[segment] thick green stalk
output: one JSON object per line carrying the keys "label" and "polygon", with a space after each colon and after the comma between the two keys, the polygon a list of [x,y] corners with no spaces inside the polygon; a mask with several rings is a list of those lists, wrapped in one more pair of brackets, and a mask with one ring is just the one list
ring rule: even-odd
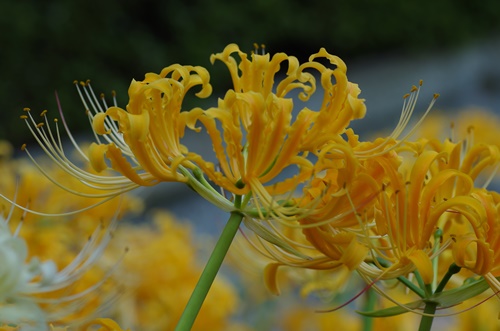
{"label": "thick green stalk", "polygon": [[230,217],[224,228],[222,233],[218,240],[214,249],[187,304],[181,317],[176,327],[175,331],[187,331],[191,329],[194,322],[214,280],[218,272],[228,250],[243,218],[242,214],[238,212],[232,212]]}
{"label": "thick green stalk", "polygon": [[433,321],[435,312],[438,304],[437,302],[436,302],[431,301],[427,302],[424,309],[424,313],[426,314],[430,314],[432,316],[425,316],[427,315],[422,316],[420,324],[418,331],[430,331],[432,326]]}

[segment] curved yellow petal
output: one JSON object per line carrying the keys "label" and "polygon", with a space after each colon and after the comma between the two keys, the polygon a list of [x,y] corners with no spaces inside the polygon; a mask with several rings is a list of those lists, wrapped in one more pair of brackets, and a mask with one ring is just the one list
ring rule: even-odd
{"label": "curved yellow petal", "polygon": [[456,265],[469,269],[479,275],[484,275],[492,270],[493,262],[493,256],[494,252],[490,249],[489,244],[471,235],[467,235],[457,239],[457,241],[453,246],[453,255]]}
{"label": "curved yellow petal", "polygon": [[410,252],[406,257],[414,264],[416,268],[419,272],[425,284],[431,284],[433,279],[433,266],[431,261],[428,255],[422,250],[417,249]]}
{"label": "curved yellow petal", "polygon": [[88,152],[89,161],[92,167],[95,171],[99,173],[107,169],[109,167],[108,166],[105,161],[105,157],[104,157],[108,149],[108,145],[92,143],[89,147]]}
{"label": "curved yellow petal", "polygon": [[280,292],[277,281],[277,276],[278,268],[282,265],[278,263],[268,263],[264,269],[264,282],[266,287],[269,291],[270,292],[275,295],[280,295]]}

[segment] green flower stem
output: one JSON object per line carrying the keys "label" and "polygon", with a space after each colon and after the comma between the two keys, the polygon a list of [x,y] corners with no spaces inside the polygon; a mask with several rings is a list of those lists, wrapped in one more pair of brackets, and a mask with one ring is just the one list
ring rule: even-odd
{"label": "green flower stem", "polygon": [[433,277],[432,288],[434,291],[437,287],[438,266],[439,262],[439,254],[436,254],[439,250],[441,243],[443,232],[439,227],[435,232],[434,235],[434,246],[432,250],[433,256],[435,253],[435,256],[432,261],[433,269]]}
{"label": "green flower stem", "polygon": [[[364,307],[364,311],[370,311],[374,310],[376,304],[377,298],[375,291],[371,288],[367,290],[365,298],[366,299]],[[363,326],[362,330],[365,331],[372,331],[373,329],[373,322],[374,318],[372,317],[367,316],[363,316]]]}
{"label": "green flower stem", "polygon": [[191,329],[202,305],[217,274],[228,250],[243,218],[242,214],[238,212],[232,212],[230,217],[226,224],[220,237],[216,244],[212,253],[189,300],[179,321],[175,329],[177,331],[187,331]]}
{"label": "green flower stem", "polygon": [[458,273],[461,269],[462,268],[456,265],[457,264],[452,263],[449,268],[446,274],[445,274],[443,278],[436,289],[435,293],[439,293],[443,291],[447,283],[454,274]]}
{"label": "green flower stem", "polygon": [[[422,298],[426,297],[425,296],[425,292],[421,289],[415,285],[409,280],[403,276],[401,276],[397,277],[397,279],[412,291]],[[377,262],[384,267],[388,267],[389,265],[387,262],[379,258],[378,257]]]}
{"label": "green flower stem", "polygon": [[415,293],[422,298],[425,297],[425,292],[421,289],[415,285],[409,280],[406,278],[402,276],[399,276],[397,279],[402,283],[409,289]]}
{"label": "green flower stem", "polygon": [[[418,331],[430,331],[433,323],[434,316],[428,316],[424,315],[422,317]],[[427,314],[434,315],[435,312],[438,304],[437,302],[429,301],[428,303],[427,301],[424,309],[424,313]]]}
{"label": "green flower stem", "polygon": [[418,270],[414,270],[413,272],[420,288],[425,292],[425,296],[429,297],[432,293],[429,286],[426,286]]}
{"label": "green flower stem", "polygon": [[[443,291],[446,285],[453,275],[457,273],[462,269],[455,264],[453,262],[437,287],[434,293],[435,294],[439,293]],[[433,322],[434,316],[427,316],[423,315],[420,324],[419,331],[430,331]],[[424,314],[434,315],[438,305],[438,303],[434,301],[427,301],[424,310]]]}

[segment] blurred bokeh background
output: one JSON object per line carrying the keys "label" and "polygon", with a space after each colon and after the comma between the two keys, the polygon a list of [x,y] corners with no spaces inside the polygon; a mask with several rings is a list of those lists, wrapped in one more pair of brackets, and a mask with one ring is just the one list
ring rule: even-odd
{"label": "blurred bokeh background", "polygon": [[[269,52],[283,51],[303,59],[322,47],[344,59],[348,63],[350,80],[359,83],[369,106],[368,114],[376,120],[380,108],[397,111],[401,103],[400,97],[420,79],[425,79],[428,93],[440,92],[446,102],[457,96],[446,91],[456,91],[458,83],[469,85],[476,84],[487,93],[500,95],[500,73],[496,61],[499,57],[500,3],[495,0],[476,1],[389,1],[291,1],[287,0],[235,1],[222,0],[204,1],[108,1],[96,2],[80,0],[70,1],[2,0],[0,4],[0,89],[1,111],[0,138],[7,138],[17,145],[26,141],[30,135],[17,118],[24,106],[36,110],[56,110],[54,91],[58,92],[71,125],[75,130],[86,127],[86,122],[80,120],[82,108],[72,85],[73,80],[92,79],[96,92],[117,91],[121,105],[126,103],[127,86],[132,78],[141,79],[146,72],[157,72],[171,63],[191,64],[212,67],[209,62],[210,54],[221,51],[226,44],[233,42],[250,51],[254,42],[265,43]],[[216,90],[227,88],[227,74],[221,64],[213,66],[212,75]]]}

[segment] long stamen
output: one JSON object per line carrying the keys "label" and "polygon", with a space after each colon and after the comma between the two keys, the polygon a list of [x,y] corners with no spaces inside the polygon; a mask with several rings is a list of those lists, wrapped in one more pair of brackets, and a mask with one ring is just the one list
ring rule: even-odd
{"label": "long stamen", "polygon": [[[420,87],[422,86],[422,81],[419,82],[419,87],[413,86],[410,93],[405,95],[404,98],[403,106],[399,121],[395,128],[389,136],[382,144],[378,145],[371,149],[362,151],[355,151],[355,155],[362,157],[366,155],[372,157],[382,155],[394,149],[409,138],[418,128],[431,110],[440,94],[435,94],[429,105],[424,113],[413,127],[401,139],[400,137],[408,125],[414,111],[420,91]],[[399,140],[389,148],[384,150],[384,147],[388,145],[393,140]]]}

